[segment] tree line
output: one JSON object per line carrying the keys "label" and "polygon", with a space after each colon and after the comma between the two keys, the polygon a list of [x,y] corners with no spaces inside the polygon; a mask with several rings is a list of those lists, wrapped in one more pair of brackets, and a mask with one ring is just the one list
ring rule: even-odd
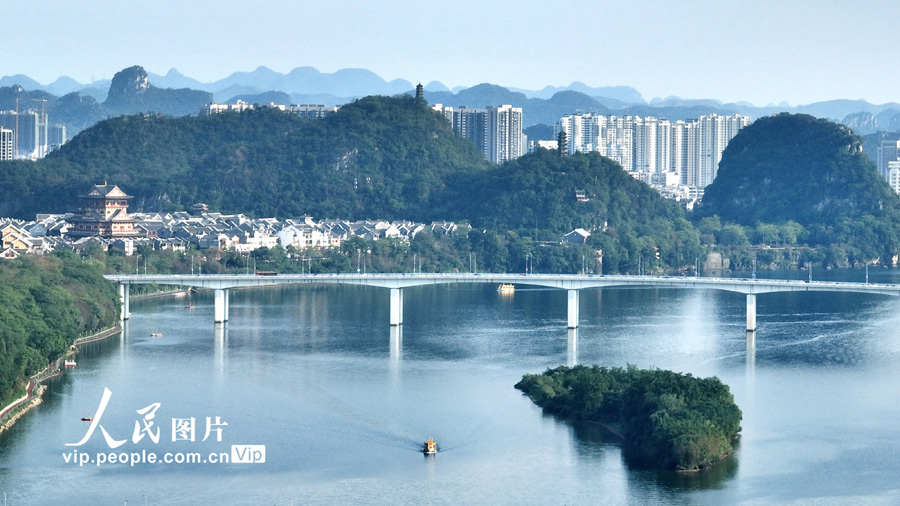
{"label": "tree line", "polygon": [[728,387],[715,377],[704,379],[659,369],[643,370],[631,365],[625,368],[578,365],[574,367],[561,366],[538,374],[526,374],[515,386],[547,412],[564,418],[611,423],[620,428],[626,444],[639,451],[652,466],[663,469],[694,470],[705,468],[727,457],[733,450],[733,443],[738,437],[742,415]]}
{"label": "tree line", "polygon": [[61,251],[48,256],[26,255],[14,260],[0,261],[0,400],[8,401],[19,396],[29,376],[39,372],[52,361],[65,354],[76,338],[111,327],[119,318],[119,299],[114,285],[103,278],[100,264],[91,260],[86,261],[69,251]]}

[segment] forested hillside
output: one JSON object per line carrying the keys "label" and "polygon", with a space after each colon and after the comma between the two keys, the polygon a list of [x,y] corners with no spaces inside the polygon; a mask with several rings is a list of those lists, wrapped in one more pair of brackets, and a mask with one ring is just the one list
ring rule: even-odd
{"label": "forested hillside", "polygon": [[100,181],[115,183],[136,198],[131,202],[133,211],[169,211],[187,208],[200,201],[219,211],[281,217],[308,214],[318,217],[363,218],[411,218],[427,214],[430,194],[444,185],[447,175],[487,170],[488,165],[470,142],[457,136],[443,117],[411,98],[369,97],[345,106],[339,112],[321,120],[310,120],[269,108],[201,117],[124,116],[107,120],[83,132],[64,147],[38,162],[0,163],[0,215],[32,219],[35,213],[72,211],[78,208],[78,196]]}
{"label": "forested hillside", "polygon": [[[490,171],[461,176],[452,182],[435,207],[444,215],[454,219],[469,219],[476,228],[512,231],[519,236],[551,241],[576,228],[582,228],[592,233],[587,243],[604,252],[604,272],[637,271],[642,258],[644,267],[652,267],[693,265],[695,257],[703,255],[698,231],[686,220],[684,212],[674,201],[666,200],[656,191],[628,174],[615,162],[596,153],[560,157],[557,151],[539,150]],[[576,196],[579,190],[585,196],[579,200]]]}
{"label": "forested hillside", "polygon": [[[706,189],[699,215],[707,217],[718,216],[722,222],[761,229],[761,225],[783,226],[787,224],[796,231],[789,234],[813,246],[823,246],[841,251],[825,262],[832,265],[853,264],[879,259],[888,264],[900,248],[900,199],[878,173],[874,165],[861,150],[862,140],[844,126],[805,115],[780,114],[758,120],[738,133],[724,152],[715,181]],[[745,233],[736,229],[738,237]]]}
{"label": "forested hillside", "polygon": [[73,341],[81,335],[112,326],[119,317],[118,295],[114,285],[103,278],[100,270],[91,262],[85,262],[71,252],[63,251],[47,257],[29,256],[0,262],[0,400],[8,400],[25,381],[26,377],[40,371],[51,361],[64,354]]}
{"label": "forested hillside", "polygon": [[[541,150],[497,167],[485,161],[472,142],[453,131],[447,121],[421,101],[408,97],[368,97],[341,108],[339,112],[317,121],[271,109],[178,118],[139,115],[109,119],[83,132],[67,145],[38,162],[0,162],[0,215],[28,219],[40,212],[71,212],[79,208],[78,196],[99,182],[115,183],[132,196],[130,211],[169,211],[185,209],[201,201],[214,211],[283,218],[311,215],[317,218],[443,220],[470,222],[480,233],[469,240],[472,253],[478,253],[481,268],[500,272],[520,270],[527,256],[546,272],[572,272],[572,268],[598,270],[601,250],[604,272],[633,272],[685,267],[704,255],[698,233],[678,206],[624,172],[618,164],[595,153],[562,157],[555,151]],[[591,233],[587,243],[550,252],[544,248],[578,227]]]}

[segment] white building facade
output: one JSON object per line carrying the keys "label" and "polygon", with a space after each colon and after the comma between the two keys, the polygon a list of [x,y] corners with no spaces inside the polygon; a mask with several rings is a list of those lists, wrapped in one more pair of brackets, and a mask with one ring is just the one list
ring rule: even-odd
{"label": "white building facade", "polygon": [[522,109],[511,105],[489,106],[484,109],[472,109],[462,105],[456,109],[437,104],[431,108],[441,114],[450,121],[452,126],[460,135],[473,141],[488,161],[499,164],[515,159],[526,153],[527,140],[523,132],[523,116]]}
{"label": "white building facade", "polygon": [[557,135],[561,132],[566,132],[569,154],[594,151],[614,160],[635,177],[657,187],[685,186],[701,192],[715,178],[722,153],[729,142],[740,129],[750,124],[750,118],[737,114],[729,116],[707,115],[689,122],[681,121],[673,122],[652,117],[626,116],[622,117],[587,114],[577,114],[561,118],[554,129]]}

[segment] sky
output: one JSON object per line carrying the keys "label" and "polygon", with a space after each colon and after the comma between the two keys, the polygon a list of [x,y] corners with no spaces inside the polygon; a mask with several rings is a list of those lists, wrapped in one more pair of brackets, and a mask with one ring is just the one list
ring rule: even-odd
{"label": "sky", "polygon": [[487,82],[513,88],[537,89],[580,81],[590,86],[632,85],[648,100],[655,97],[710,98],[727,102],[746,101],[758,106],[784,102],[795,105],[834,99],[863,99],[873,103],[900,102],[900,65],[896,65],[900,36],[900,3],[887,1],[711,0],[682,1],[530,0],[392,0],[388,1],[356,0],[145,0],[140,2],[116,0],[4,0],[0,53],[0,76],[24,74],[46,85],[63,75],[83,83],[110,78],[118,71],[136,64],[160,75],[174,67],[187,76],[208,83],[261,65],[282,73],[307,65],[329,73],[344,68],[367,68],[388,81],[399,78],[424,83],[439,81],[451,88]]}

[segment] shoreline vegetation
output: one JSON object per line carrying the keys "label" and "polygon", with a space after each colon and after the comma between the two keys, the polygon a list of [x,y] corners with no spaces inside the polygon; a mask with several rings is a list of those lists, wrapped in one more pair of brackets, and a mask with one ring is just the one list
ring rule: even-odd
{"label": "shoreline vegetation", "polygon": [[741,410],[735,405],[730,389],[717,378],[696,378],[691,375],[656,369],[643,370],[630,365],[626,369],[579,365],[572,367],[561,366],[538,374],[526,374],[515,386],[546,412],[567,419],[598,423],[623,440],[624,444],[639,453],[643,466],[680,471],[698,471],[707,469],[731,455],[740,430]]}
{"label": "shoreline vegetation", "polygon": [[[25,395],[17,399],[0,409],[0,434],[12,427],[19,418],[29,411],[42,403],[42,396],[47,388],[41,381],[60,375],[64,366],[64,361],[77,355],[79,346],[104,340],[110,337],[120,334],[123,330],[121,323],[117,321],[113,326],[90,335],[79,337],[74,341],[65,355],[53,361],[43,370],[39,373],[31,376],[27,385]],[[181,289],[137,295],[133,296],[131,300],[138,300],[173,296],[186,290]]]}
{"label": "shoreline vegetation", "polygon": [[117,322],[114,326],[91,335],[77,338],[65,355],[51,362],[44,370],[30,377],[29,381],[26,387],[26,394],[0,409],[0,433],[10,429],[21,416],[42,403],[42,396],[47,388],[42,382],[47,379],[61,375],[65,360],[75,357],[78,352],[78,346],[103,340],[118,334],[123,330],[121,324]]}
{"label": "shoreline vegetation", "polygon": [[0,262],[0,399],[6,404],[18,399],[25,393],[29,397],[12,408],[17,409],[25,404],[32,405],[37,381],[55,373],[76,342],[82,337],[93,336],[114,326],[119,319],[120,307],[118,294],[114,285],[105,280],[96,262],[83,260],[72,252],[61,250],[45,256],[25,255],[19,258]]}

